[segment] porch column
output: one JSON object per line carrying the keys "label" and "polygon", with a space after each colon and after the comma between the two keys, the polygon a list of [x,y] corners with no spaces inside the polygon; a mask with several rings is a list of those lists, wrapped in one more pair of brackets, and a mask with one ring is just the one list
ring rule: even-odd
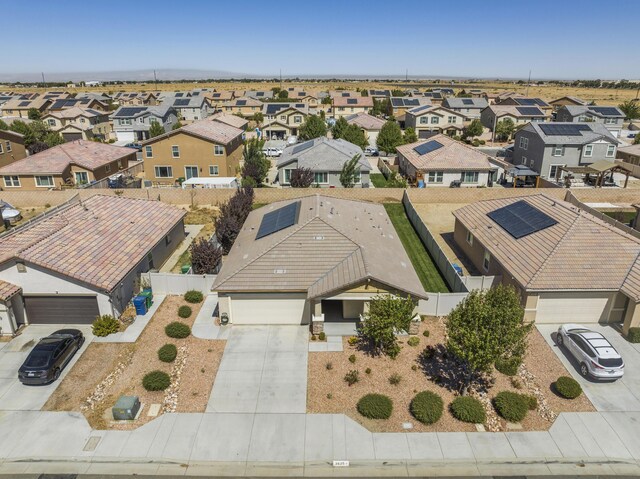
{"label": "porch column", "polygon": [[624,319],[623,328],[623,333],[626,337],[631,327],[640,327],[640,304],[633,302],[630,299]]}
{"label": "porch column", "polygon": [[324,331],[324,315],[322,311],[322,305],[321,300],[311,300],[312,323],[311,324],[312,334],[317,335]]}

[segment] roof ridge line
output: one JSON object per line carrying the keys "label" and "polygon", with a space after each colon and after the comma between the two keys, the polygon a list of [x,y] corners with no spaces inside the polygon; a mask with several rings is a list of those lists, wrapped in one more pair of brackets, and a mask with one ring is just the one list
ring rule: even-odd
{"label": "roof ridge line", "polygon": [[622,289],[627,281],[628,278],[634,268],[634,267],[638,262],[640,258],[640,250],[639,250],[634,261],[632,261],[626,273],[623,278],[623,279],[620,285],[620,289]]}
{"label": "roof ridge line", "polygon": [[[311,289],[315,285],[326,278],[330,274],[343,264],[343,263],[351,258],[356,254],[359,253],[362,258],[363,264],[365,263],[364,256],[361,251],[361,247],[358,245],[355,246],[359,246],[353,251],[346,256],[339,262],[327,271],[308,287],[307,290]],[[366,263],[365,266],[365,271],[366,273],[365,278],[370,276],[369,272],[366,268]]]}

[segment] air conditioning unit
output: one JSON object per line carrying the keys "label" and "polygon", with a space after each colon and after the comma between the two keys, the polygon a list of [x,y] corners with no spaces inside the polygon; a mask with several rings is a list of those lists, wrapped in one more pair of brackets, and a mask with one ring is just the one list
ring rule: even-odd
{"label": "air conditioning unit", "polygon": [[121,396],[113,407],[112,412],[114,420],[134,420],[140,408],[140,402],[138,396]]}

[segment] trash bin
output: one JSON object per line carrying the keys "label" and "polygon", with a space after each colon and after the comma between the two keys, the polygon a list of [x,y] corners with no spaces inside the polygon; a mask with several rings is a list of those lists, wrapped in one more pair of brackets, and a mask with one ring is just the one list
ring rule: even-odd
{"label": "trash bin", "polygon": [[151,290],[149,289],[145,289],[137,296],[141,296],[146,298],[146,305],[147,309],[150,309],[153,301],[153,294]]}
{"label": "trash bin", "polygon": [[146,314],[148,310],[147,303],[147,298],[144,296],[136,296],[133,300],[133,304],[135,308],[136,314],[137,315],[144,315]]}
{"label": "trash bin", "polygon": [[183,265],[181,268],[181,273],[183,274],[187,274],[191,268],[191,265]]}

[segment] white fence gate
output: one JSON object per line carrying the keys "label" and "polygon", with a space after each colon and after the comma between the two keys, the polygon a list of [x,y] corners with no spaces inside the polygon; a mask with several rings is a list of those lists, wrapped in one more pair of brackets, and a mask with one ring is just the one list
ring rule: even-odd
{"label": "white fence gate", "polygon": [[154,294],[183,294],[190,290],[196,290],[201,292],[206,295],[210,292],[217,275],[201,275],[185,274],[163,273],[147,273]]}

